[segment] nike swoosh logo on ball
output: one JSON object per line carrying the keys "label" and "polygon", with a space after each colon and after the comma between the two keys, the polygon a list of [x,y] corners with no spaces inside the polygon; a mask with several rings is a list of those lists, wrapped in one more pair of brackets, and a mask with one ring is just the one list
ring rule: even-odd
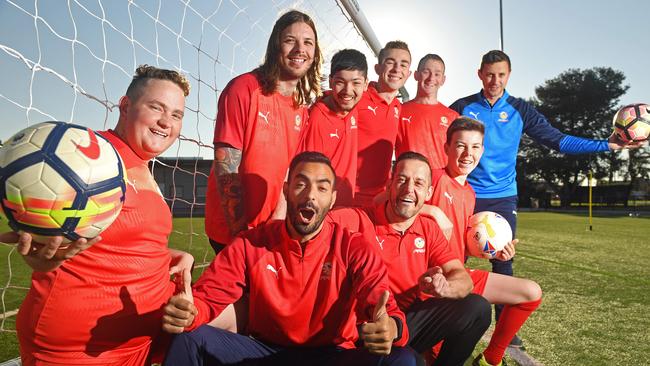
{"label": "nike swoosh logo on ball", "polygon": [[89,128],[87,128],[90,140],[89,146],[82,146],[76,143],[77,149],[85,156],[92,160],[99,158],[100,152],[100,148],[98,144],[97,138],[94,132]]}

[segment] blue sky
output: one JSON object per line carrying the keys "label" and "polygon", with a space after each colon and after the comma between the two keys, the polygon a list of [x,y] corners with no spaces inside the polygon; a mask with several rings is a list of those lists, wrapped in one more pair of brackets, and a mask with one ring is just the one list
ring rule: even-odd
{"label": "blue sky", "polygon": [[[262,60],[268,35],[279,13],[295,5],[315,18],[326,61],[338,48],[358,48],[371,55],[334,0],[245,0],[198,0],[186,2],[178,0],[72,0],[0,0],[0,110],[2,116],[0,139],[4,140],[27,125],[53,119],[76,123],[99,129],[114,127],[118,115],[115,105],[125,90],[135,66],[144,63],[181,70],[189,75],[192,86],[182,133],[187,138],[166,152],[167,156],[211,156],[211,143],[217,95],[232,77],[254,68]],[[624,72],[630,89],[620,102],[650,102],[648,62],[649,57],[647,20],[643,16],[650,13],[650,0],[620,0],[613,6],[610,1],[504,0],[504,45],[513,62],[513,72],[508,89],[512,95],[527,98],[532,97],[536,86],[570,68],[609,66]],[[447,82],[441,91],[440,100],[446,104],[481,89],[476,73],[482,53],[499,47],[498,0],[405,0],[401,1],[357,0],[381,43],[399,38],[410,44],[415,62],[427,52],[439,53],[447,62]],[[416,92],[412,79],[407,85],[412,96]]]}
{"label": "blue sky", "polygon": [[[504,50],[511,58],[513,70],[507,90],[513,95],[525,98],[533,97],[535,87],[571,68],[589,68],[599,66],[608,66],[624,72],[630,91],[620,99],[622,103],[650,102],[650,33],[646,16],[650,13],[650,1],[642,0],[607,1],[603,0],[578,1],[560,0],[503,0],[504,36]],[[357,0],[381,43],[398,38],[409,43],[415,62],[426,53],[439,53],[447,64],[447,82],[441,90],[440,100],[447,105],[459,98],[477,92],[481,86],[476,74],[482,54],[490,50],[499,48],[499,0],[423,0],[411,1]],[[415,94],[416,88],[412,80],[406,86],[411,94]]]}

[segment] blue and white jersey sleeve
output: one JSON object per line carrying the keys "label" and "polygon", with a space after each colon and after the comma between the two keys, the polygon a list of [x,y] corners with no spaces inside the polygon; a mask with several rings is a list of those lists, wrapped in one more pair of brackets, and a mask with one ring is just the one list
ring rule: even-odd
{"label": "blue and white jersey sleeve", "polygon": [[519,98],[509,97],[509,101],[519,112],[523,121],[523,132],[539,143],[562,153],[569,154],[580,154],[609,151],[607,140],[595,140],[577,137],[564,134],[550,124],[548,120],[531,105]]}
{"label": "blue and white jersey sleeve", "polygon": [[478,165],[467,179],[474,189],[478,198],[499,198],[517,195],[516,178],[516,160],[522,134],[526,134],[539,143],[560,152],[570,154],[577,154],[608,151],[607,141],[585,139],[565,134],[553,127],[545,117],[524,100],[510,96],[507,92],[491,106],[479,91],[479,93],[460,99],[449,107],[462,115],[481,121],[485,125],[484,152]]}

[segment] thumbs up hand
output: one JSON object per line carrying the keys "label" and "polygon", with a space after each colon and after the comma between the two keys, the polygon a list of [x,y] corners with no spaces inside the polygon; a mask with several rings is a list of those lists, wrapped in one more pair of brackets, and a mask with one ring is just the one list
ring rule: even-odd
{"label": "thumbs up hand", "polygon": [[169,302],[165,306],[163,310],[164,314],[162,320],[162,326],[163,330],[169,333],[182,333],[186,327],[191,326],[197,313],[197,308],[194,306],[191,285],[191,274],[189,269],[184,269],[182,272],[182,290],[176,295],[170,298]]}
{"label": "thumbs up hand", "polygon": [[388,315],[386,307],[389,297],[389,291],[386,290],[381,296],[373,311],[373,321],[365,323],[361,326],[361,337],[364,343],[364,346],[368,349],[370,353],[381,355],[386,355],[390,354],[393,342],[397,335],[397,326],[394,319]]}
{"label": "thumbs up hand", "polygon": [[182,272],[182,282],[181,287],[182,289],[179,295],[193,304],[193,297],[191,285],[192,279],[191,273],[189,269],[184,269]]}

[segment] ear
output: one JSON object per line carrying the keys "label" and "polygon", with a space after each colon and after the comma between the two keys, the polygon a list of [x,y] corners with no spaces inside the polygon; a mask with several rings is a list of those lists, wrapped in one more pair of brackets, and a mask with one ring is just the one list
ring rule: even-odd
{"label": "ear", "polygon": [[332,196],[332,200],[330,205],[330,209],[332,209],[336,201],[337,195],[337,191],[335,191],[337,190],[333,191]]}
{"label": "ear", "polygon": [[126,116],[128,108],[130,105],[130,98],[127,96],[125,95],[121,97],[119,103],[119,108],[120,114]]}
{"label": "ear", "polygon": [[368,79],[366,77],[364,84],[364,89],[362,90],[367,91],[369,83]]}
{"label": "ear", "polygon": [[427,190],[427,193],[425,197],[426,197],[426,201],[429,201],[431,198],[433,194],[433,186],[430,185]]}
{"label": "ear", "polygon": [[482,80],[481,69],[478,69],[477,72],[477,76],[480,77],[478,78]]}
{"label": "ear", "polygon": [[380,64],[375,64],[374,69],[377,75],[380,75],[381,73],[381,69],[382,65]]}
{"label": "ear", "polygon": [[287,198],[287,204],[288,202],[288,192],[289,188],[288,181],[285,181],[283,184],[283,193],[285,197],[286,200]]}
{"label": "ear", "polygon": [[440,86],[443,86],[445,84],[446,80],[446,75],[443,74],[442,79]]}
{"label": "ear", "polygon": [[420,81],[421,79],[421,74],[420,72],[416,70],[413,74],[414,74],[414,78],[416,81]]}
{"label": "ear", "polygon": [[333,90],[333,79],[331,75],[330,74],[329,81],[329,86],[330,90]]}

